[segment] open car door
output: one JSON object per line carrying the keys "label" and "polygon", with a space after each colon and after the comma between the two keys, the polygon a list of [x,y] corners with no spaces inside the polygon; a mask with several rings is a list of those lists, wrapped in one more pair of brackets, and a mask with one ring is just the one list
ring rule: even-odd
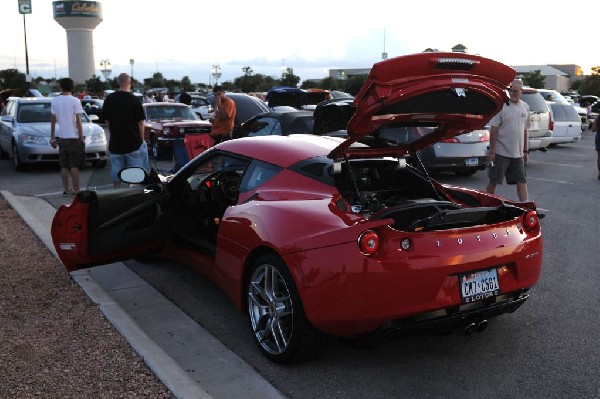
{"label": "open car door", "polygon": [[131,258],[133,255],[161,248],[165,243],[167,237],[163,223],[163,217],[169,195],[161,184],[156,183],[149,186],[142,185],[117,189],[84,191],[78,194],[70,205],[63,205],[57,210],[52,223],[51,232],[54,245],[61,260],[68,271],[72,271],[113,261]]}

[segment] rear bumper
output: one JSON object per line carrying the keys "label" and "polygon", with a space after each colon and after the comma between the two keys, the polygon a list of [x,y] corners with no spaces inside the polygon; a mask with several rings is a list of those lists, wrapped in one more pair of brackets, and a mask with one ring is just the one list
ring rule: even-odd
{"label": "rear bumper", "polygon": [[[394,320],[387,323],[375,332],[359,339],[373,344],[392,339],[404,338],[417,335],[429,335],[455,332],[457,330],[463,330],[468,326],[474,323],[476,325],[485,320],[507,313],[515,312],[529,297],[525,288],[519,291],[502,295],[489,302],[474,303],[475,307],[465,305],[426,314],[421,314],[415,317]],[[446,315],[440,315],[443,311]]]}

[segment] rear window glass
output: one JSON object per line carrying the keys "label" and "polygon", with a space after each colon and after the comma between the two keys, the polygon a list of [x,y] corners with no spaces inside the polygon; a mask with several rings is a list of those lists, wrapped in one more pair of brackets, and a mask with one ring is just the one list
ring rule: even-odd
{"label": "rear window glass", "polygon": [[536,113],[549,112],[548,106],[542,94],[538,92],[523,92],[521,99],[527,103],[531,111]]}
{"label": "rear window glass", "polygon": [[560,122],[578,122],[581,120],[579,115],[573,106],[566,104],[553,103],[551,106],[554,120]]}

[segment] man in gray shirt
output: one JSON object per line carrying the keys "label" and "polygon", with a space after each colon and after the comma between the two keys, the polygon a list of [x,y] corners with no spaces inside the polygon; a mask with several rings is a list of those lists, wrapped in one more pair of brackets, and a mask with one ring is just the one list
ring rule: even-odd
{"label": "man in gray shirt", "polygon": [[520,201],[528,201],[528,192],[525,168],[529,152],[527,146],[528,142],[529,114],[529,106],[521,98],[523,83],[521,79],[514,79],[509,88],[510,102],[502,107],[502,110],[490,120],[490,151],[489,156],[490,164],[488,171],[489,181],[485,191],[494,194],[497,185],[502,183],[505,177],[509,181],[515,181],[517,185],[517,194]]}

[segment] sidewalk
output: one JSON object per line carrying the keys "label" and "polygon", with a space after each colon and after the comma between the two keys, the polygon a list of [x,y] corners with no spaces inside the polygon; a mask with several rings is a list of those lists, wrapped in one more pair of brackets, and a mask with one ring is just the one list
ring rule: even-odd
{"label": "sidewalk", "polygon": [[[147,365],[169,390],[178,398],[235,398],[280,399],[285,397],[242,360],[137,275],[120,262],[111,264],[75,272],[70,274],[112,324],[142,358]],[[5,190],[0,193],[47,247],[56,256],[49,229],[56,209],[45,201],[36,197],[16,196]]]}

